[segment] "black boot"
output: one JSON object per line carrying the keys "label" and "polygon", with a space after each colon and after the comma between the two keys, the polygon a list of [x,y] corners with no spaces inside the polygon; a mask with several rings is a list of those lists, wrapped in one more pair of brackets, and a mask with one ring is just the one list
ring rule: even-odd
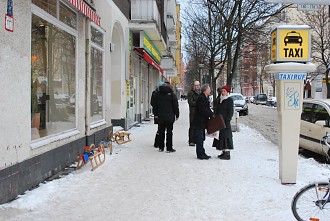
{"label": "black boot", "polygon": [[223,156],[225,152],[226,151],[222,151],[222,152],[219,156],[218,154],[218,158],[224,157]]}
{"label": "black boot", "polygon": [[221,155],[217,156],[221,159],[226,160],[230,160],[230,151],[224,151]]}

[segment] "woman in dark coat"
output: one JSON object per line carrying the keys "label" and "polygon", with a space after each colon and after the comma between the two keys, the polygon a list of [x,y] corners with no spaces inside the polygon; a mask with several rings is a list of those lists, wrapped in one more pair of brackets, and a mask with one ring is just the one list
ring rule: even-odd
{"label": "woman in dark coat", "polygon": [[221,150],[222,152],[223,153],[217,156],[221,159],[228,160],[230,159],[230,152],[233,148],[233,143],[231,126],[230,122],[232,118],[234,111],[234,105],[233,101],[231,97],[228,97],[230,91],[229,87],[225,85],[221,88],[221,92],[218,96],[214,101],[213,106],[214,104],[214,111],[215,115],[222,115],[224,119],[226,126],[227,127],[219,131],[219,139],[214,139],[212,147],[216,147],[217,150]]}

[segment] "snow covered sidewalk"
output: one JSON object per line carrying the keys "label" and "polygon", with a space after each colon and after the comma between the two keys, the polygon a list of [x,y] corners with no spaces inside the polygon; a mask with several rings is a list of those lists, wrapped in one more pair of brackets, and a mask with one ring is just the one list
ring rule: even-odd
{"label": "snow covered sidewalk", "polygon": [[180,119],[174,124],[174,148],[178,151],[174,153],[159,152],[153,145],[154,135],[158,127],[151,122],[147,122],[130,130],[133,141],[122,145],[114,145],[114,152],[111,156],[107,154],[106,162],[96,170],[92,172],[89,165],[63,178],[43,184],[38,188],[28,192],[15,201],[0,206],[0,220],[52,220],[56,221],[73,220],[109,220],[114,221],[121,220],[126,221],[183,220],[256,221],[267,221],[294,220],[291,210],[291,200],[297,190],[310,182],[321,179],[326,179],[330,173],[325,165],[321,165],[313,160],[300,158],[298,166],[298,177],[296,185],[281,185],[278,175],[278,147],[266,140],[256,131],[245,125],[241,125],[241,131],[234,133],[234,150],[229,161],[224,161],[217,158],[219,152],[211,147],[212,142],[211,138],[207,138],[205,145],[207,154],[213,157],[209,160],[196,160],[195,147],[188,146],[188,106],[186,101],[180,101]]}

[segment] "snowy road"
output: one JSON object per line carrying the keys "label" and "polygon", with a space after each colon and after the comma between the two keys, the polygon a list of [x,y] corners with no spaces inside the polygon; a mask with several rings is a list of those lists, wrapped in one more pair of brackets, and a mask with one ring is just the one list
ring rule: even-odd
{"label": "snowy road", "polygon": [[240,118],[240,122],[250,127],[251,128],[255,128],[260,133],[267,139],[271,141],[275,144],[278,145],[278,115],[277,110],[276,108],[263,105],[248,104],[249,106],[249,115],[247,116],[241,116]]}
{"label": "snowy road", "polygon": [[28,192],[13,202],[0,206],[0,220],[11,221],[15,220],[30,221],[45,220],[49,221],[84,220],[138,221],[171,220],[189,221],[193,220],[242,221],[265,221],[294,220],[290,208],[291,199],[297,190],[311,181],[328,178],[330,172],[325,166],[317,163],[311,159],[299,158],[297,185],[281,185],[278,175],[278,147],[266,139],[255,130],[243,125],[240,132],[234,133],[234,149],[231,161],[221,161],[216,156],[220,153],[211,147],[212,140],[208,137],[205,143],[206,152],[213,157],[207,161],[197,160],[195,154],[195,148],[187,145],[188,117],[188,106],[186,101],[180,101],[181,118],[174,124],[174,148],[178,151],[174,153],[159,152],[152,146],[156,127],[151,121],[130,130],[133,141],[122,146],[114,145],[114,152],[112,156],[107,155],[106,163],[92,173],[89,164],[65,177],[42,185],[38,188]]}

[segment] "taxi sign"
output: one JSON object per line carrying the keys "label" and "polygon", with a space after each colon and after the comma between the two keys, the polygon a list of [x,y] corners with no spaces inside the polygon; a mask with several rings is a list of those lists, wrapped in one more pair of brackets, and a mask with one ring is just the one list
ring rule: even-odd
{"label": "taxi sign", "polygon": [[274,76],[276,81],[277,80],[306,80],[306,75],[308,74],[304,73],[277,73]]}
{"label": "taxi sign", "polygon": [[310,56],[311,50],[311,40],[310,27],[305,25],[297,26],[287,26],[283,25],[285,26],[280,26],[275,29],[272,33],[271,38],[271,60],[273,63],[278,62],[310,62],[311,58]]}

